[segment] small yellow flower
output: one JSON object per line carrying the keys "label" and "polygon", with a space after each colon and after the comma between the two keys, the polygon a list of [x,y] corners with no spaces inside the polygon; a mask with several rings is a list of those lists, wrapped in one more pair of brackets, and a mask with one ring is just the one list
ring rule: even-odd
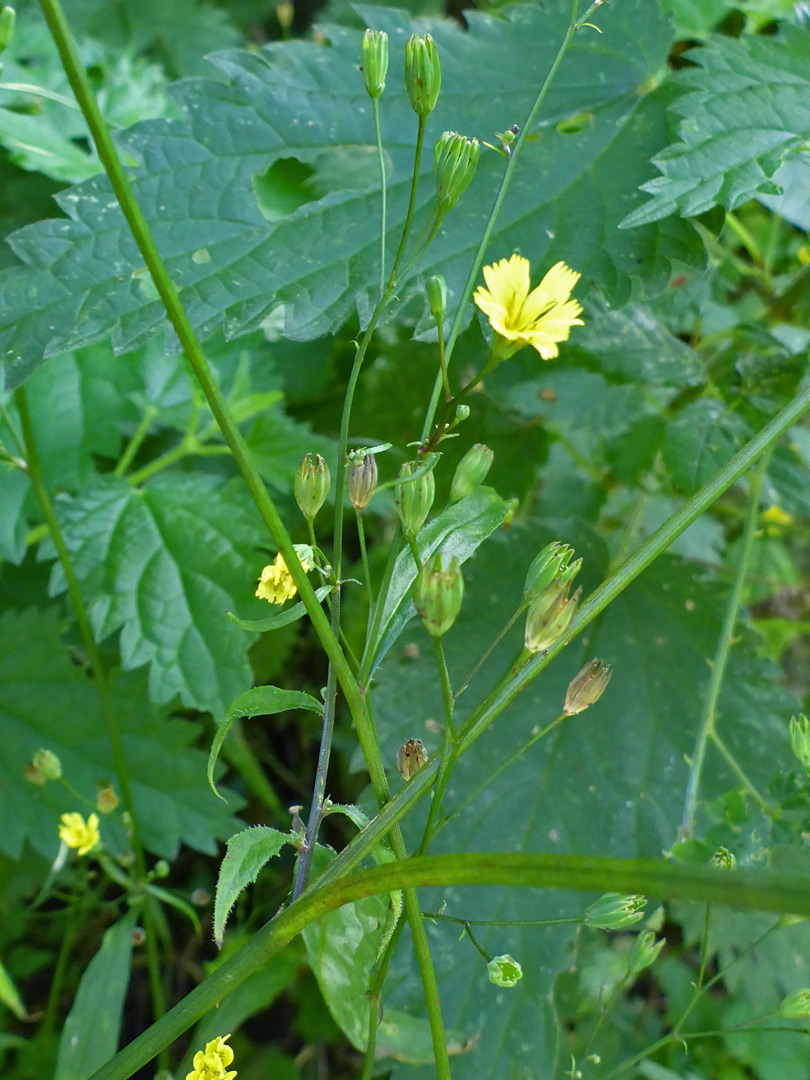
{"label": "small yellow flower", "polygon": [[769,508],[762,513],[762,521],[768,524],[778,526],[784,526],[792,524],[793,520],[793,516],[788,512],[784,510],[776,504],[772,504]]}
{"label": "small yellow flower", "polygon": [[547,360],[558,356],[557,342],[568,340],[571,325],[584,325],[579,316],[582,311],[581,305],[568,297],[581,276],[561,262],[555,264],[534,290],[530,292],[530,265],[527,259],[514,255],[482,269],[487,288],[479,287],[473,297],[476,304],[485,314],[502,341],[496,345],[502,360],[527,343],[537,350],[543,360]]}
{"label": "small yellow flower", "polygon": [[[280,552],[272,564],[265,566],[261,574],[255,595],[273,604],[282,605],[296,594],[297,589]],[[303,568],[307,572],[314,567],[314,554],[311,546],[299,544],[294,547]]]}
{"label": "small yellow flower", "polygon": [[76,812],[62,814],[58,830],[60,839],[69,847],[78,850],[78,855],[82,856],[88,854],[100,841],[98,814],[91,813],[86,822],[80,813]]}
{"label": "small yellow flower", "polygon": [[226,1044],[226,1040],[230,1038],[230,1034],[223,1037],[219,1037],[207,1043],[204,1051],[198,1051],[193,1058],[193,1071],[187,1074],[185,1080],[232,1080],[238,1075],[236,1070],[225,1072],[226,1068],[233,1062],[234,1053],[231,1047]]}

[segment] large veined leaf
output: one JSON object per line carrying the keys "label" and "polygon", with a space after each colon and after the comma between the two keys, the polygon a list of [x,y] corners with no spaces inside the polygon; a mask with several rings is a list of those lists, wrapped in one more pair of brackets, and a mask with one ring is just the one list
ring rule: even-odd
{"label": "large veined leaf", "polygon": [[[443,803],[447,818],[431,850],[519,850],[655,857],[675,842],[683,813],[684,792],[702,698],[720,627],[725,593],[678,559],[664,558],[653,566],[579,639],[531,684],[457,765]],[[560,1077],[572,1066],[564,1034],[558,1029],[552,1000],[555,975],[573,964],[571,929],[563,927],[478,927],[475,934],[491,955],[508,952],[523,964],[524,979],[512,990],[490,986],[482,959],[466,940],[459,941],[458,926],[439,921],[427,924],[447,1026],[462,1031],[470,1048],[454,1061],[453,1077],[483,1080],[503,1075],[503,1060],[510,1061],[509,1078]],[[755,644],[745,634],[735,645],[718,712],[718,731],[752,782],[765,792],[774,772],[788,761],[787,719],[796,702],[779,684],[778,672],[757,658]],[[470,565],[463,611],[445,641],[453,683],[457,686],[518,602],[526,564],[551,533],[538,524],[494,538]],[[389,658],[379,671],[374,708],[385,761],[393,760],[398,743],[406,737],[420,737],[432,751],[440,744],[443,714],[432,653],[426,643],[418,657]],[[446,889],[420,892],[423,911],[438,911],[446,901],[446,914],[463,918],[531,920],[579,915],[581,897],[520,890]],[[602,699],[590,711],[571,718],[521,756],[520,751],[535,732],[559,716],[568,680],[594,654],[615,665],[615,673]],[[419,981],[403,950],[396,956],[386,1003],[422,1016]],[[520,646],[520,627],[458,700],[458,718],[465,716],[493,677],[505,669]],[[560,539],[573,543],[584,556],[586,593],[605,571],[605,556],[591,534],[572,522]],[[710,798],[740,783],[710,746],[700,794]],[[422,643],[422,630],[414,625],[408,640]],[[409,843],[417,843],[422,827],[406,818],[414,828]],[[397,1069],[397,1078],[430,1075]]]}
{"label": "large veined leaf", "polygon": [[[0,851],[17,859],[26,843],[51,860],[58,850],[57,823],[61,812],[83,810],[59,782],[37,787],[25,780],[25,769],[37,749],[51,749],[60,758],[65,779],[87,798],[94,800],[100,785],[110,783],[118,790],[114,760],[97,690],[59,641],[60,624],[54,612],[28,611],[19,615],[7,613],[0,620],[0,743],[4,747],[0,760]],[[231,811],[240,804],[233,792],[228,792],[229,808],[209,790],[205,776],[205,753],[190,746],[198,732],[193,724],[167,716],[149,705],[143,675],[121,675],[113,683],[113,705],[119,720],[141,838],[147,849],[163,857],[174,858],[181,842],[208,853],[216,852],[216,840],[228,837],[237,825]],[[104,817],[101,830],[104,839],[109,820]]]}
{"label": "large veined leaf", "polygon": [[[230,51],[213,58],[223,81],[188,80],[174,88],[183,121],[145,121],[118,136],[122,150],[143,163],[133,174],[135,192],[195,328],[205,338],[222,325],[231,337],[268,319],[287,336],[305,340],[330,331],[358,306],[367,312],[377,279],[379,197],[370,106],[358,71],[359,33],[339,27],[324,27],[331,48],[298,41],[272,45],[257,53]],[[546,100],[538,131],[532,132],[490,246],[493,259],[518,249],[538,264],[563,258],[614,298],[628,295],[629,275],[643,270],[647,280],[666,272],[668,256],[692,243],[678,224],[628,234],[614,228],[635,203],[649,158],[666,140],[665,90],[652,90],[664,65],[671,34],[667,23],[654,4],[635,0],[600,14],[601,34],[587,27],[579,32]],[[0,337],[8,386],[18,385],[45,356],[110,335],[117,351],[129,350],[164,324],[164,314],[106,179],[96,177],[58,196],[67,217],[18,231],[11,244],[25,265],[6,272],[0,281],[4,301]],[[428,146],[447,127],[488,140],[526,115],[568,23],[568,3],[552,0],[543,7],[517,6],[495,17],[472,11],[467,32],[448,22],[414,21],[400,13],[373,8],[363,14],[398,42],[414,29],[433,33],[443,58],[443,94],[428,126]],[[445,273],[451,297],[458,294],[503,170],[503,159],[488,151],[462,201],[449,217],[421,269]],[[407,203],[416,123],[401,87],[402,56],[394,47],[382,112],[389,190],[389,250],[396,245]],[[268,221],[254,196],[255,177],[291,157],[313,170],[294,213]],[[417,205],[417,230],[426,218],[433,201],[432,154],[426,153]],[[559,123],[576,114],[575,125]]]}
{"label": "large veined leaf", "polygon": [[[253,639],[231,623],[225,613],[238,602],[245,608],[250,601],[263,560],[257,546],[268,541],[243,487],[201,473],[159,475],[141,491],[114,477],[98,478],[77,497],[60,499],[59,508],[66,541],[88,601],[95,632],[100,640],[120,628],[122,664],[127,669],[149,664],[150,695],[162,703],[177,695],[188,705],[220,714],[252,682],[245,651]],[[65,587],[60,565],[54,566],[54,589]]]}
{"label": "large veined leaf", "polygon": [[718,204],[731,210],[756,194],[780,192],[772,178],[787,157],[803,149],[810,134],[810,32],[784,25],[778,37],[714,38],[708,46],[690,52],[687,57],[698,66],[679,73],[678,80],[691,90],[675,102],[672,110],[682,117],[679,140],[652,159],[663,175],[642,185],[654,198],[625,217],[623,226],[644,225],[675,212],[684,217],[697,215]]}

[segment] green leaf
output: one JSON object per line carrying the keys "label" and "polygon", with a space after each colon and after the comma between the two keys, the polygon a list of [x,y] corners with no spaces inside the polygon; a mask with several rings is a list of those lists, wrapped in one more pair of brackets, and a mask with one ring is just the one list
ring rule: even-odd
{"label": "green leaf", "polygon": [[607,377],[615,381],[651,384],[655,386],[685,387],[701,382],[701,370],[697,355],[693,349],[669,332],[646,305],[635,303],[613,310],[600,296],[589,299],[585,325],[576,338],[577,351],[584,350],[592,364]]}
{"label": "green leaf", "polygon": [[[256,633],[262,633],[278,629],[299,620],[307,614],[303,603],[300,602],[277,614],[264,619],[254,620],[242,619],[227,611],[228,617],[232,623],[241,629]],[[333,591],[332,586],[322,586],[314,591],[319,600],[323,599]]]}
{"label": "green leaf", "polygon": [[[676,558],[662,558],[610,606],[609,610],[528,686],[456,766],[443,801],[445,818],[430,853],[502,850],[656,857],[677,839],[698,719],[728,593]],[[558,1027],[552,990],[557,974],[572,966],[572,929],[563,927],[482,926],[476,936],[490,955],[507,952],[523,965],[525,979],[506,995],[488,984],[485,962],[452,923],[426,923],[447,1026],[461,1032],[468,1048],[453,1064],[454,1080],[496,1080],[508,1059],[513,1075],[556,1076],[571,1060],[556,1056],[568,1033]],[[526,566],[545,541],[561,538],[586,557],[581,577],[586,594],[604,574],[609,561],[601,543],[582,522],[538,523],[497,535],[469,566],[464,608],[444,642],[453,686],[457,687],[519,602]],[[758,642],[740,626],[718,707],[717,731],[758,790],[766,792],[774,772],[789,765],[786,726],[796,701],[782,688],[780,671],[758,657]],[[432,652],[426,647],[406,663],[390,659],[377,673],[375,716],[384,761],[393,761],[403,733],[420,738],[432,752],[441,740],[434,721],[443,714]],[[561,893],[474,889],[419,890],[423,911],[437,911],[445,902],[447,914],[463,918],[527,920],[577,917],[590,898]],[[558,717],[569,680],[592,655],[613,665],[614,677],[599,702],[523,752],[533,734]],[[522,627],[517,625],[457,702],[457,726],[512,662],[521,642]],[[396,953],[386,1005],[423,1016],[419,977],[403,953]],[[741,782],[710,744],[700,792],[708,800]],[[420,840],[425,809],[403,821],[410,850]],[[768,836],[768,820],[753,810],[763,836]],[[426,643],[427,635],[414,626],[413,640]],[[396,1080],[412,1075],[395,1068]]]}
{"label": "green leaf", "polygon": [[296,709],[306,709],[320,713],[323,713],[323,704],[308,694],[297,691],[285,690],[272,686],[261,686],[250,690],[239,696],[219,722],[217,728],[208,758],[207,773],[208,782],[214,794],[221,798],[214,783],[214,770],[222,744],[232,723],[239,718],[263,715],[274,715],[280,712]]}
{"label": "green leaf", "polygon": [[[255,547],[267,537],[243,486],[203,474],[166,473],[139,490],[112,476],[95,478],[77,497],[61,499],[58,506],[63,532],[88,604],[98,641],[119,630],[123,667],[127,669],[149,664],[150,696],[159,703],[179,695],[186,705],[218,713],[252,682],[246,652],[250,639],[228,621],[225,611],[252,596],[261,565]],[[54,566],[52,589],[60,592],[65,586],[60,566]]]}
{"label": "green leaf", "polygon": [[[0,619],[0,741],[5,751],[0,757],[0,851],[19,859],[26,841],[51,863],[58,850],[57,826],[60,813],[82,809],[59,782],[36,788],[25,779],[25,770],[37,748],[49,748],[61,759],[63,774],[84,797],[94,800],[99,786],[112,782],[120,796],[113,755],[97,690],[60,641],[61,622],[54,611],[31,610],[18,614],[7,612]],[[197,725],[167,715],[148,704],[144,675],[118,675],[112,686],[112,703],[119,721],[141,838],[146,847],[160,857],[174,859],[181,843],[214,855],[217,840],[233,833],[237,821],[211,793],[205,780],[205,753],[190,746],[200,733]],[[124,845],[123,832],[111,817],[102,819],[102,838],[115,849]],[[171,761],[170,774],[160,766]],[[229,792],[231,804],[240,801]]]}
{"label": "green leaf", "polygon": [[254,882],[264,865],[279,854],[284,845],[292,843],[291,836],[269,827],[257,826],[235,834],[228,840],[226,854],[221,864],[217,885],[214,912],[214,937],[218,946],[222,945],[225,924],[232,907],[242,890]]}
{"label": "green leaf", "polygon": [[[377,276],[379,198],[369,106],[357,68],[359,32],[326,26],[330,48],[301,41],[272,44],[254,53],[233,51],[217,55],[220,81],[187,80],[174,89],[183,120],[146,122],[118,135],[122,150],[142,162],[134,177],[135,192],[197,334],[206,339],[222,326],[229,338],[267,322],[288,337],[303,340],[330,332],[357,309],[364,318],[370,310]],[[623,233],[615,227],[636,200],[649,158],[666,140],[666,93],[659,88],[645,94],[665,65],[671,35],[663,15],[646,0],[632,0],[599,16],[601,34],[587,28],[576,37],[546,100],[540,129],[531,134],[489,249],[494,259],[519,248],[540,270],[561,257],[613,298],[629,295],[629,275],[642,272],[646,281],[663,281],[672,255],[693,251],[696,241],[682,225]],[[13,250],[26,265],[4,272],[0,286],[5,299],[0,334],[8,387],[17,386],[48,355],[111,335],[116,351],[126,351],[166,326],[163,309],[142,269],[142,261],[105,179],[95,178],[57,197],[68,218],[32,226],[13,237]],[[428,124],[427,147],[446,127],[489,138],[504,126],[504,101],[509,101],[510,119],[522,122],[563,35],[570,11],[567,1],[551,0],[543,9],[519,4],[492,16],[474,12],[466,32],[447,20],[416,24],[405,14],[376,8],[367,16],[394,38],[430,28],[442,55],[444,92]],[[467,193],[418,271],[444,273],[450,295],[458,295],[504,167],[501,157],[487,152]],[[382,99],[382,121],[389,172],[389,244],[395,248],[403,223],[412,168],[416,123],[404,93],[390,93]],[[267,222],[257,205],[252,186],[256,175],[292,157],[314,169],[312,198],[286,217]],[[424,154],[416,211],[417,230],[433,205],[432,154]],[[558,129],[558,122],[587,111],[592,120],[571,134]],[[393,49],[388,82],[401,86],[403,58]],[[415,278],[397,291],[403,303],[416,287]],[[335,165],[348,160],[354,164],[349,172]]]}
{"label": "green leaf", "polygon": [[0,961],[0,1002],[8,1008],[18,1019],[23,1020],[28,1016],[21,997],[14,983],[4,965]]}
{"label": "green leaf", "polygon": [[710,398],[704,398],[686,405],[667,426],[663,444],[663,455],[665,463],[675,484],[686,494],[692,494],[705,484],[741,447],[751,433],[747,425],[740,417],[726,409],[721,402]]}
{"label": "green leaf", "polygon": [[[478,547],[502,524],[512,506],[489,487],[481,486],[472,493],[446,509],[422,529],[417,538],[417,544],[422,561],[439,549],[449,558],[456,557],[461,564],[470,558]],[[416,566],[411,552],[405,549],[397,557],[386,596],[376,641],[371,646],[375,667],[387,653],[409,621],[416,615],[410,597],[410,591],[416,576]]]}
{"label": "green leaf", "polygon": [[85,1080],[98,1068],[110,1059],[117,1051],[125,998],[130,975],[133,930],[137,922],[138,910],[132,910],[117,923],[105,932],[100,949],[90,962],[81,979],[75,1000],[63,1028],[54,1080]]}
{"label": "green leaf", "polygon": [[683,118],[679,131],[680,139],[652,159],[662,176],[641,185],[654,199],[627,215],[621,223],[623,228],[648,224],[675,212],[684,217],[699,215],[718,204],[732,210],[758,193],[779,194],[772,178],[785,159],[803,149],[810,134],[810,38],[805,30],[782,25],[778,36],[715,37],[708,46],[688,52],[687,57],[697,66],[680,72],[677,80],[690,90],[673,104],[672,110]]}

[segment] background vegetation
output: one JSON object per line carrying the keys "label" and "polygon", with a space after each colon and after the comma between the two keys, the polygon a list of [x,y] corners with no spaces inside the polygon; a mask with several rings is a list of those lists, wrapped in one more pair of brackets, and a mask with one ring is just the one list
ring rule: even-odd
{"label": "background vegetation", "polygon": [[[321,717],[306,707],[233,722],[223,743],[215,797],[205,773],[214,731],[240,693],[268,683],[321,700],[327,665],[308,618],[261,635],[229,622],[267,617],[254,582],[276,553],[184,357],[98,158],[38,5],[21,0],[0,83],[0,333],[3,362],[0,485],[0,1057],[8,1080],[84,1080],[249,941],[288,898],[296,852],[287,844],[236,902],[220,953],[211,936],[222,843],[249,824],[291,830],[290,807],[310,803]],[[444,507],[457,460],[477,441],[495,451],[479,513],[497,515],[471,539],[463,609],[445,644],[451,680],[458,687],[517,607],[529,562],[552,539],[576,548],[586,598],[771,420],[806,393],[810,329],[810,41],[806,9],[776,0],[610,0],[577,32],[524,148],[485,261],[522,252],[538,275],[560,258],[580,272],[585,323],[547,364],[526,348],[486,378],[436,470],[436,508]],[[341,408],[358,336],[377,297],[379,186],[371,109],[357,66],[363,26],[387,30],[392,60],[381,111],[392,245],[405,217],[417,124],[402,89],[402,43],[412,31],[432,33],[442,56],[443,93],[428,126],[428,147],[447,127],[489,142],[527,114],[569,22],[568,3],[443,8],[430,0],[400,7],[229,2],[72,0],[65,9],[85,68],[159,249],[260,473],[296,543],[308,539],[291,487],[304,452],[323,453],[335,475]],[[731,486],[520,695],[455,767],[430,853],[520,851],[709,863],[721,848],[741,867],[807,873],[810,778],[787,722],[807,706],[810,433],[797,421],[757,469]],[[512,954],[524,971],[515,988],[492,985],[482,956],[457,922],[426,920],[455,1077],[644,1077],[650,1080],[805,1080],[810,1064],[805,1018],[777,1013],[785,995],[810,984],[806,922],[651,896],[642,921],[611,935],[582,921],[597,892],[450,885],[420,890],[422,910],[483,922],[473,937],[487,955]],[[231,1030],[240,1080],[359,1076],[363,1067],[371,981],[390,903],[384,894],[341,909],[293,940],[137,1076],[187,1075],[195,1048]],[[418,437],[438,364],[423,279],[440,272],[458,298],[505,165],[492,151],[373,337],[352,416],[354,444],[393,444],[378,460],[381,480],[392,480]],[[415,618],[404,624],[374,676],[375,727],[393,791],[397,748],[408,737],[439,750],[444,711],[430,638]],[[388,968],[375,1069],[398,1080],[436,1075],[420,982],[406,930]],[[116,715],[144,866],[139,865],[120,806],[100,821],[106,860],[59,855],[58,817],[123,793],[109,713]],[[335,802],[377,811],[348,713],[339,709],[328,792]],[[28,425],[91,623],[100,667],[87,647],[20,435]],[[592,655],[615,669],[600,703],[534,741],[559,714],[569,680]],[[390,489],[363,512],[371,575],[379,582],[398,522]],[[469,717],[510,664],[521,642],[517,626],[475,674],[457,707]],[[453,361],[459,380],[475,374],[486,353],[487,325],[469,308]],[[361,653],[368,615],[364,590],[348,584],[343,596],[346,644]],[[667,941],[652,965],[636,971],[627,961],[641,930]],[[327,817],[320,840],[339,850],[355,835],[357,815]],[[39,783],[31,762],[42,747],[59,756],[63,779]],[[428,799],[402,821],[409,851],[420,845]],[[345,578],[364,579],[357,534],[347,528]],[[433,199],[428,151],[416,209],[425,217]],[[329,513],[316,520],[317,542],[330,547]]]}

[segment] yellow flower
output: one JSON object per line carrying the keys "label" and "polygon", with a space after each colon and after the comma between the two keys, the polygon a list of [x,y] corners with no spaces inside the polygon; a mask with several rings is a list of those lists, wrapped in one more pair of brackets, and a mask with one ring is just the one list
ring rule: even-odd
{"label": "yellow flower", "polygon": [[81,814],[76,812],[62,814],[58,829],[60,839],[70,848],[77,849],[80,857],[90,852],[100,841],[99,827],[99,819],[96,813],[90,814],[86,823]]}
{"label": "yellow flower", "polygon": [[772,536],[781,534],[782,527],[792,524],[793,520],[793,516],[788,512],[784,510],[776,504],[773,504],[761,514],[762,522],[766,523],[766,534]]}
{"label": "yellow flower", "polygon": [[207,1043],[204,1051],[198,1051],[193,1058],[193,1071],[187,1074],[185,1080],[232,1080],[238,1075],[236,1070],[225,1072],[226,1068],[233,1062],[234,1053],[231,1047],[226,1044],[226,1040],[230,1038],[230,1034],[223,1037],[219,1037]]}
{"label": "yellow flower", "polygon": [[579,316],[582,311],[581,304],[568,298],[581,275],[560,262],[555,264],[534,290],[530,292],[530,265],[527,259],[514,253],[510,259],[504,259],[482,270],[488,288],[479,287],[473,297],[476,304],[487,316],[493,328],[502,340],[495,345],[502,360],[508,357],[522,345],[528,344],[537,350],[543,360],[558,356],[557,342],[568,340],[571,325],[584,325]]}
{"label": "yellow flower", "polygon": [[[255,595],[273,604],[282,605],[296,594],[297,589],[280,552],[272,564],[265,566],[261,574]],[[308,545],[299,544],[293,545],[304,570],[308,572],[314,565],[314,556],[313,549]]]}

